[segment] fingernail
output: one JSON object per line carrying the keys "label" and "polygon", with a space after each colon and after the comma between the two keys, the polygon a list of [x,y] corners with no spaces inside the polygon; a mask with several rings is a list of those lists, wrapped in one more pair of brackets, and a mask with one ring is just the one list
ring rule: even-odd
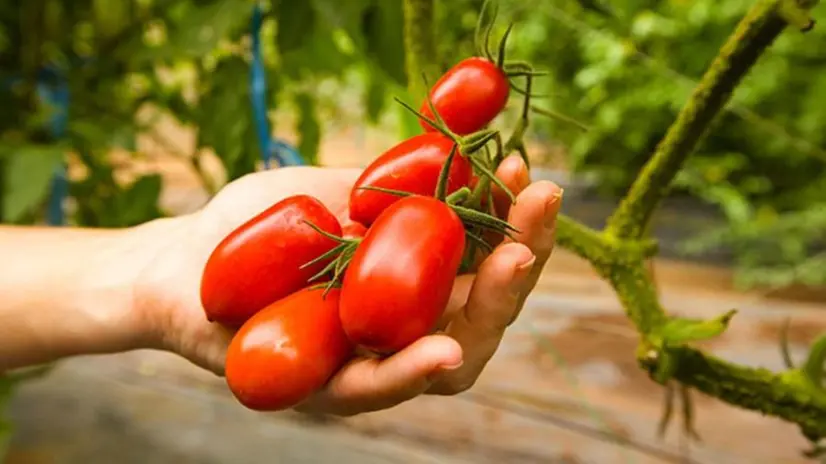
{"label": "fingernail", "polygon": [[531,254],[529,259],[528,259],[516,266],[513,277],[511,291],[517,298],[521,293],[523,284],[528,277],[535,263],[536,259],[535,255]]}
{"label": "fingernail", "polygon": [[461,367],[463,364],[463,360],[461,360],[455,364],[443,364],[436,367],[427,377],[427,381],[432,384],[440,380],[444,374],[454,371]]}
{"label": "fingernail", "polygon": [[464,361],[461,359],[458,363],[452,364],[445,364],[439,365],[437,369],[441,371],[452,371],[457,369],[462,366]]}
{"label": "fingernail", "polygon": [[545,207],[545,211],[544,224],[546,229],[553,228],[556,222],[556,218],[561,207],[564,191],[565,190],[557,186],[557,190],[552,195]]}

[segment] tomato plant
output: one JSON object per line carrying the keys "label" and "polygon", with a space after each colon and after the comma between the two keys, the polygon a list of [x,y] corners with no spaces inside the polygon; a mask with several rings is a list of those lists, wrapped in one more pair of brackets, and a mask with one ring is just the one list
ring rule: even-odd
{"label": "tomato plant", "polygon": [[302,268],[305,263],[337,246],[334,240],[317,233],[304,220],[333,235],[340,236],[342,231],[338,220],[319,200],[306,195],[295,195],[278,202],[235,229],[220,242],[207,261],[202,277],[200,293],[201,301],[208,319],[228,326],[237,328],[255,313],[271,303],[284,297],[306,286],[310,278],[327,264],[322,260]]}
{"label": "tomato plant", "polygon": [[465,245],[465,230],[461,219],[448,205],[433,197],[409,196],[398,200],[381,214],[370,228],[353,255],[342,281],[340,315],[343,327],[352,342],[365,348],[382,353],[398,351],[433,330],[447,303],[462,259]]}
{"label": "tomato plant", "polygon": [[[489,124],[503,109],[507,103],[510,91],[510,86],[507,74],[493,62],[481,57],[471,57],[461,61],[445,73],[431,88],[429,96],[437,112],[451,131],[460,135],[464,135],[479,131]],[[420,112],[429,119],[434,117],[427,100],[421,104]],[[433,132],[438,129],[421,118],[419,123],[426,132]]]}
{"label": "tomato plant", "polygon": [[227,384],[238,401],[248,408],[261,411],[275,411],[294,407],[324,385],[329,379],[346,361],[353,352],[353,347],[344,333],[338,315],[340,296],[340,289],[331,289],[325,296],[324,289],[307,287],[266,307],[247,321],[234,336],[228,350],[225,366]]}
{"label": "tomato plant", "polygon": [[[350,201],[350,219],[366,225],[372,224],[383,210],[398,200],[398,196],[383,192],[362,189],[362,187],[377,187],[408,192],[415,194],[429,196],[433,195],[439,179],[439,174],[455,143],[452,139],[438,132],[432,132],[414,136],[405,140],[389,149],[373,161],[363,172],[356,182],[351,192]],[[447,194],[451,193],[468,184],[473,170],[470,161],[464,156],[454,156],[447,179]]]}

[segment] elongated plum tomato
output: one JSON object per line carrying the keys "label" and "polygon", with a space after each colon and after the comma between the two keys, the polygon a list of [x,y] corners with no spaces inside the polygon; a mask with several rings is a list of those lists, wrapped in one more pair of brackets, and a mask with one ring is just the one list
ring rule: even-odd
{"label": "elongated plum tomato", "polygon": [[309,221],[328,233],[339,236],[343,233],[337,219],[318,199],[305,195],[294,195],[274,204],[234,230],[221,241],[209,257],[203,273],[200,290],[201,301],[208,320],[236,329],[255,313],[271,303],[307,286],[308,279],[323,269],[327,262],[321,262],[300,270],[301,266],[335,247],[337,243],[314,230],[303,221]]}
{"label": "elongated plum tomato", "polygon": [[[510,91],[508,77],[492,61],[479,57],[472,57],[463,60],[447,71],[432,87],[429,95],[434,107],[449,129],[458,135],[467,135],[482,129],[494,119],[506,105]],[[435,121],[435,119],[426,100],[421,104],[420,113]],[[437,130],[420,118],[420,125],[427,133]]]}
{"label": "elongated plum tomato", "polygon": [[[360,187],[379,187],[387,189],[399,190],[425,196],[433,196],[438,182],[439,174],[455,142],[440,133],[426,133],[414,136],[394,146],[375,159],[362,173],[355,183],[351,192],[349,207],[352,220],[368,226],[375,220],[382,211],[400,198],[396,195],[372,190],[361,190]],[[468,160],[457,152],[452,161],[448,178],[447,193],[451,193],[468,184],[472,171],[472,166]]]}
{"label": "elongated plum tomato", "polygon": [[399,200],[385,210],[370,228],[355,252],[343,278],[340,313],[343,328],[353,343],[379,353],[390,353],[400,350],[431,331],[446,307],[463,254],[465,243],[465,232],[461,220],[450,207],[432,197],[410,196]]}
{"label": "elongated plum tomato", "polygon": [[353,352],[353,347],[344,333],[338,315],[340,296],[340,290],[333,288],[323,297],[324,288],[307,287],[266,307],[247,321],[234,336],[228,349],[225,365],[226,380],[231,391],[240,403],[250,409],[261,411],[275,411],[294,407],[324,385],[329,379],[346,361]]}

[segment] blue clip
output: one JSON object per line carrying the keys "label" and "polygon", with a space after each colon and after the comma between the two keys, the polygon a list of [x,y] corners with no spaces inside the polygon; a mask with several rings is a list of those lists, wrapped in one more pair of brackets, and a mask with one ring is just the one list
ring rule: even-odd
{"label": "blue clip", "polygon": [[268,170],[273,159],[281,166],[305,165],[303,158],[297,149],[284,141],[270,137],[270,128],[267,116],[267,105],[266,74],[261,51],[260,38],[260,31],[263,20],[263,15],[260,5],[256,3],[253,11],[251,25],[252,47],[252,58],[250,80],[253,114],[259,146],[264,165]]}

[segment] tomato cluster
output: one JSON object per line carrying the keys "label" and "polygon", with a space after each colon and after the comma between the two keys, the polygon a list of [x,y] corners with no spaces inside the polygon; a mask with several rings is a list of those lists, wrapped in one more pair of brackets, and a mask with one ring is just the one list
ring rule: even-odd
{"label": "tomato cluster", "polygon": [[438,329],[438,323],[449,301],[456,276],[471,267],[480,254],[492,251],[491,235],[505,236],[515,229],[496,214],[491,184],[496,183],[504,192],[511,193],[493,174],[504,155],[500,133],[487,127],[508,103],[511,73],[501,59],[470,57],[446,72],[430,89],[419,110],[399,102],[420,117],[424,133],[405,139],[376,158],[363,172],[349,192],[349,221],[344,225],[316,198],[298,194],[276,203],[231,232],[216,247],[205,266],[199,293],[207,319],[236,330],[226,357],[226,377],[229,388],[240,403],[253,410],[272,411],[295,407],[324,385],[360,348],[381,355],[393,354]]}

